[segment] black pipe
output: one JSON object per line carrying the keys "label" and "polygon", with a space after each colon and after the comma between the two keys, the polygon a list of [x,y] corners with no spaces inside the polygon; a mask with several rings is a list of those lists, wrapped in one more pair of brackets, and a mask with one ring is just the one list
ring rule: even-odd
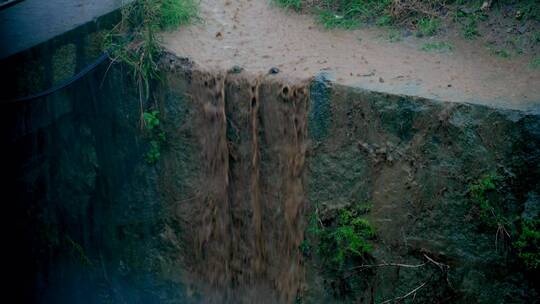
{"label": "black pipe", "polygon": [[81,78],[94,69],[100,64],[109,58],[108,52],[104,52],[92,63],[81,70],[75,75],[61,83],[46,90],[38,93],[27,96],[9,100],[1,103],[13,103],[24,102],[29,101],[47,96],[66,87],[70,85]]}
{"label": "black pipe", "polygon": [[10,0],[0,3],[0,11],[8,8],[20,2],[25,1],[23,0]]}

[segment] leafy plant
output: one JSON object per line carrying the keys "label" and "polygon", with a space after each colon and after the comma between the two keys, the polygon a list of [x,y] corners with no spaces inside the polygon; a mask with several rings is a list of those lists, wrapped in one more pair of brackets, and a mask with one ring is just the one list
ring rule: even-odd
{"label": "leafy plant", "polygon": [[150,138],[148,151],[145,154],[145,159],[148,164],[154,164],[160,159],[162,146],[166,141],[166,137],[165,132],[161,130],[160,126],[159,111],[154,111],[148,112],[143,112],[144,124],[147,130],[147,136]]}
{"label": "leafy plant", "polygon": [[336,222],[328,226],[322,226],[319,218],[314,214],[310,220],[310,226],[307,233],[313,233],[317,240],[317,252],[323,263],[328,267],[338,270],[343,270],[345,265],[355,259],[361,259],[373,249],[369,241],[375,237],[375,230],[367,220],[362,217],[369,210],[363,205],[357,205],[339,210]]}
{"label": "leafy plant", "polygon": [[495,226],[501,221],[501,217],[495,209],[487,197],[488,192],[496,189],[495,182],[498,178],[498,176],[494,174],[489,174],[480,179],[476,182],[469,186],[469,192],[472,199],[479,211],[480,218],[483,223],[489,226]]}
{"label": "leafy plant", "polygon": [[523,262],[528,269],[535,270],[540,267],[540,221],[537,217],[537,219],[525,219],[521,221],[521,232],[517,240],[513,243],[514,247],[517,251],[518,256]]}
{"label": "leafy plant", "polygon": [[145,123],[146,127],[150,130],[152,130],[157,127],[158,127],[160,123],[159,118],[159,111],[152,111],[150,112],[145,112],[144,111],[143,116]]}
{"label": "leafy plant", "polygon": [[145,159],[148,164],[155,164],[159,159],[161,155],[161,149],[159,141],[153,140],[151,141],[150,142],[150,147],[146,154],[145,155]]}
{"label": "leafy plant", "polygon": [[316,268],[321,269],[321,273],[325,278],[325,286],[337,297],[357,297],[356,291],[365,289],[372,273],[370,270],[364,271],[362,276],[351,275],[351,268],[371,259],[370,252],[374,249],[370,241],[375,238],[375,230],[365,217],[371,207],[368,203],[352,205],[332,212],[338,213],[324,220],[320,218],[318,210],[309,216],[309,224],[306,230],[306,239],[301,244],[299,249],[304,256],[310,258],[315,263],[320,265]]}

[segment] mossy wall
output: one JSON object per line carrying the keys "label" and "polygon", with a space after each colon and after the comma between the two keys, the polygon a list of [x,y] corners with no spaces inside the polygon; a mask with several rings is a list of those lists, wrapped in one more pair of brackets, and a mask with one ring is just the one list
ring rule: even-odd
{"label": "mossy wall", "polygon": [[[338,298],[342,301],[380,302],[404,295],[426,282],[416,293],[415,303],[451,302],[456,303],[533,303],[537,297],[538,287],[532,279],[538,270],[528,269],[518,257],[511,243],[517,239],[519,233],[511,230],[518,226],[526,204],[538,205],[540,145],[540,117],[516,111],[506,111],[473,105],[434,102],[422,99],[371,92],[336,85],[331,88],[332,94],[327,97],[331,107],[327,135],[323,140],[318,140],[310,153],[308,178],[310,202],[324,220],[335,216],[335,210],[368,201],[372,207],[367,217],[377,232],[374,250],[363,264],[400,263],[414,265],[429,263],[424,267],[415,268],[399,267],[378,267],[366,290],[339,291],[345,287],[332,284],[318,271],[311,272],[305,296],[307,303],[326,297],[327,301]],[[494,174],[500,177],[495,190],[491,191],[489,199],[499,205],[508,221],[503,227],[509,233],[504,235],[498,227],[487,227],[480,222],[477,204],[471,198],[469,186],[488,174]],[[348,280],[357,277],[369,278],[368,272],[354,272],[338,285],[350,286]],[[425,255],[448,266],[443,273],[426,259]],[[316,269],[319,265],[316,258],[308,257],[307,264]],[[312,103],[319,104],[320,95],[312,96]]]}

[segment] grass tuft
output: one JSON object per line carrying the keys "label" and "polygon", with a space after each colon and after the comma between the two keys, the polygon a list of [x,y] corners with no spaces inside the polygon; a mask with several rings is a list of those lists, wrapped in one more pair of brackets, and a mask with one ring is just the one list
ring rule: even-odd
{"label": "grass tuft", "polygon": [[539,69],[540,67],[540,56],[539,56],[535,58],[531,61],[530,66],[531,68],[535,69]]}
{"label": "grass tuft", "polygon": [[192,0],[161,0],[161,9],[160,7],[161,16],[159,17],[161,30],[162,29],[168,30],[177,28],[179,26],[189,24],[193,20],[197,18],[198,14],[198,7],[196,3]]}
{"label": "grass tuft", "polygon": [[[162,52],[158,32],[162,30],[170,30],[190,22],[197,17],[198,9],[195,0],[136,0],[122,8],[122,19],[105,38],[104,48],[108,50],[113,60],[123,62],[131,68],[133,77],[137,83],[140,94],[141,109],[144,100],[148,99],[150,95],[150,82],[158,77],[158,61]],[[141,127],[145,124],[141,112]]]}
{"label": "grass tuft", "polygon": [[418,36],[432,36],[436,34],[439,31],[441,24],[440,20],[437,18],[422,18],[417,21]]}
{"label": "grass tuft", "polygon": [[288,9],[293,9],[297,11],[301,10],[302,6],[302,0],[274,0],[275,3],[277,3],[277,5]]}

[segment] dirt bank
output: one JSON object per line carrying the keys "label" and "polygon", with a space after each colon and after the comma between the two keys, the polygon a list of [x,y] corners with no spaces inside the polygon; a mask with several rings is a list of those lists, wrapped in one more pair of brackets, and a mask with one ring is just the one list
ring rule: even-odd
{"label": "dirt bank", "polygon": [[526,58],[503,59],[494,57],[482,45],[463,41],[458,37],[451,39],[456,48],[451,53],[429,53],[419,50],[424,41],[411,37],[399,43],[387,42],[380,30],[366,29],[352,31],[334,30],[325,30],[315,23],[311,16],[290,14],[262,0],[220,0],[216,1],[202,0],[201,5],[202,22],[180,30],[164,34],[164,44],[167,49],[180,56],[190,57],[203,68],[229,69],[236,64],[252,72],[266,72],[272,67],[278,67],[282,72],[299,77],[308,77],[323,71],[330,73],[338,83],[380,91],[418,96],[447,101],[469,102],[523,110],[538,110],[540,105],[540,71],[530,69]]}

